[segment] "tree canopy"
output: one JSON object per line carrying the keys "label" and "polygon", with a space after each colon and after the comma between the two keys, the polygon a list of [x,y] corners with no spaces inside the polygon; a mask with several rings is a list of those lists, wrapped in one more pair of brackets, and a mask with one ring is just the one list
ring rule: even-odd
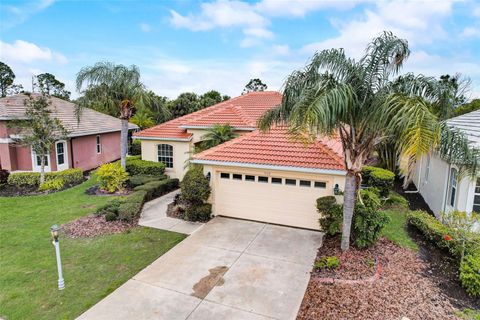
{"label": "tree canopy", "polygon": [[265,91],[268,88],[266,84],[262,82],[262,80],[258,78],[254,78],[256,79],[251,79],[246,85],[242,93],[243,94],[245,94],[251,92]]}
{"label": "tree canopy", "polygon": [[6,64],[2,62],[0,62],[0,96],[3,97],[10,95],[17,94],[23,92],[23,86],[19,84],[14,84],[15,75],[11,68]]}
{"label": "tree canopy", "polygon": [[65,84],[57,79],[53,74],[47,73],[43,73],[36,76],[35,77],[34,87],[39,90],[43,94],[53,96],[65,100],[70,100],[71,93],[65,89]]}

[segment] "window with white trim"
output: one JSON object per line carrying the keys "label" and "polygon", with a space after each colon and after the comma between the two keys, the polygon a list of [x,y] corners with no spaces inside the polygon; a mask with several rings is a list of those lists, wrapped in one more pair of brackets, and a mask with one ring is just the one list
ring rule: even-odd
{"label": "window with white trim", "polygon": [[60,142],[56,144],[57,161],[57,165],[63,165],[65,162],[65,156],[64,143],[62,142]]}
{"label": "window with white trim", "polygon": [[450,174],[449,193],[449,202],[448,202],[450,206],[454,207],[456,202],[457,189],[458,177],[458,173],[457,169],[453,168],[451,168]]}
{"label": "window with white trim", "polygon": [[[45,155],[44,158],[44,164],[45,166],[49,166],[49,161],[48,161],[49,159],[47,155]],[[37,166],[41,166],[41,157],[37,155],[36,158],[36,160]]]}
{"label": "window with white trim", "polygon": [[101,145],[101,139],[100,135],[97,135],[96,138],[96,153],[99,154],[100,154],[102,150]]}
{"label": "window with white trim", "polygon": [[474,194],[473,208],[472,210],[478,213],[480,213],[480,178],[477,178]]}
{"label": "window with white trim", "polygon": [[157,148],[158,148],[158,161],[164,163],[167,169],[168,168],[173,168],[173,146],[168,144],[159,144]]}

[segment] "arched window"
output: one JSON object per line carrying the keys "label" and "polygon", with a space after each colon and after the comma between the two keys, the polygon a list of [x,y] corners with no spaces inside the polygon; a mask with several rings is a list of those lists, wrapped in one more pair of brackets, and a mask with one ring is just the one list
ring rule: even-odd
{"label": "arched window", "polygon": [[453,207],[455,206],[456,197],[457,189],[458,172],[457,169],[453,168],[451,168],[450,175],[449,194],[449,205]]}
{"label": "arched window", "polygon": [[164,144],[159,144],[158,147],[158,161],[164,163],[167,169],[168,168],[173,168],[173,147],[172,145]]}

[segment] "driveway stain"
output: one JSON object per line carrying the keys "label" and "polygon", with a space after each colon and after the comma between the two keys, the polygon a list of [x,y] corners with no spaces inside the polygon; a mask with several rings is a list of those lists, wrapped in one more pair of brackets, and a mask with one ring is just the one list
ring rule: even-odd
{"label": "driveway stain", "polygon": [[193,286],[194,291],[191,295],[201,299],[204,299],[213,288],[214,287],[224,285],[225,281],[222,276],[227,272],[229,268],[225,266],[219,266],[209,270],[209,275],[204,277]]}

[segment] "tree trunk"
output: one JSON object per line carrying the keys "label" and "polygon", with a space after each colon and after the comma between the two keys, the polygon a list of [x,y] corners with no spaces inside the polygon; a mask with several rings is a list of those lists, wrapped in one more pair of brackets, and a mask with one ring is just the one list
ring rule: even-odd
{"label": "tree trunk", "polygon": [[128,143],[128,120],[124,119],[121,119],[121,146],[121,164],[122,168],[126,169],[126,159]]}
{"label": "tree trunk", "polygon": [[344,193],[343,216],[342,236],[341,245],[341,249],[345,251],[349,249],[350,241],[351,227],[355,204],[356,200],[357,182],[356,176],[354,172],[348,171],[346,176]]}
{"label": "tree trunk", "polygon": [[42,153],[40,156],[41,161],[40,176],[40,185],[42,185],[45,181],[45,158],[46,156]]}

